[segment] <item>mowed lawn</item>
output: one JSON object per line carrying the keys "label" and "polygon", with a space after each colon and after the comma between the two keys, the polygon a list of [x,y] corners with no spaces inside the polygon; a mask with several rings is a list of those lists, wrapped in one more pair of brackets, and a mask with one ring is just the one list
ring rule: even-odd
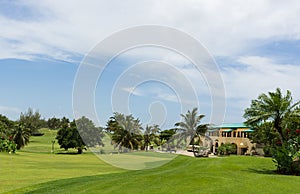
{"label": "mowed lawn", "polygon": [[[16,154],[0,153],[0,193],[1,193],[28,186],[59,179],[103,174],[121,172],[125,170],[114,167],[103,162],[92,153],[85,153],[81,155],[73,154],[59,154],[56,152],[62,152],[56,142],[55,146],[56,154],[51,154],[51,149],[52,145],[50,141],[55,140],[56,132],[45,129],[41,131],[45,133],[45,136],[33,137],[30,138],[31,142],[26,146],[24,150],[18,151]],[[76,153],[76,150],[70,150],[70,152]]]}
{"label": "mowed lawn", "polygon": [[82,155],[51,154],[51,138],[47,138],[51,134],[46,134],[46,136],[32,138],[34,141],[23,151],[13,155],[2,153],[0,155],[1,159],[0,190],[2,192],[8,191],[12,193],[118,193],[228,193],[299,193],[300,181],[300,177],[277,175],[273,173],[275,167],[271,159],[267,158],[243,156],[235,156],[215,158],[196,158],[185,156],[179,156],[170,162],[160,167],[146,170],[131,171],[119,169],[103,162],[91,153],[86,153]]}

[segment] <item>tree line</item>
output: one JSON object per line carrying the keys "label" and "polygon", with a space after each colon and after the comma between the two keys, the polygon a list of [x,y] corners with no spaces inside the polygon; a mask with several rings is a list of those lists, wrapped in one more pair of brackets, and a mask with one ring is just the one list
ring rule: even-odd
{"label": "tree line", "polygon": [[[201,121],[205,115],[198,115],[197,108],[190,110],[185,114],[181,114],[182,121],[174,124],[174,128],[165,130],[160,129],[159,125],[146,125],[143,129],[141,121],[131,115],[125,115],[121,113],[114,113],[112,117],[108,120],[105,127],[96,127],[90,119],[84,117],[70,121],[67,117],[60,118],[50,118],[46,120],[42,118],[38,111],[34,111],[29,108],[27,112],[21,113],[20,118],[16,121],[11,121],[5,115],[0,115],[0,151],[14,152],[19,149],[25,146],[29,141],[30,136],[35,135],[43,135],[37,130],[43,127],[58,130],[56,138],[62,149],[76,148],[80,154],[86,146],[103,146],[103,137],[106,135],[110,137],[115,148],[121,151],[137,149],[148,151],[150,145],[163,145],[167,142],[173,144],[167,146],[185,146],[191,144],[193,145],[193,151],[196,157],[194,145],[201,143],[201,139],[209,128],[209,124],[202,124]],[[265,156],[271,156],[277,167],[277,172],[283,174],[291,174],[300,175],[300,101],[294,102],[290,91],[283,92],[278,88],[273,92],[259,95],[258,98],[251,101],[250,107],[245,109],[243,117],[246,119],[245,124],[254,130],[251,139],[253,143],[263,144]]]}
{"label": "tree line", "polygon": [[[109,118],[105,127],[96,127],[92,121],[84,116],[76,120],[70,121],[67,117],[59,118],[53,117],[46,120],[41,117],[40,113],[29,108],[27,112],[21,113],[20,118],[16,121],[9,120],[6,116],[0,114],[0,126],[1,144],[0,151],[14,152],[22,148],[28,144],[31,136],[37,136],[44,135],[37,129],[44,128],[48,128],[53,130],[57,130],[57,134],[56,139],[62,149],[68,150],[70,148],[76,148],[80,154],[87,147],[104,146],[103,139],[105,135],[110,137],[111,141],[111,144],[115,145],[115,148],[122,152],[137,149],[148,151],[151,145],[161,146],[168,142],[173,138],[176,137],[178,147],[180,144],[184,147],[188,145],[193,140],[196,132],[197,137],[204,134],[207,127],[207,125],[198,125],[204,116],[204,115],[197,116],[197,107],[190,112],[181,116],[186,120],[183,122],[179,122],[175,124],[174,128],[162,130],[158,125],[146,125],[143,129],[142,124],[138,118],[134,118],[133,115],[125,115],[121,113],[114,113],[112,117]],[[173,145],[168,144],[168,150],[175,146],[174,143]]]}

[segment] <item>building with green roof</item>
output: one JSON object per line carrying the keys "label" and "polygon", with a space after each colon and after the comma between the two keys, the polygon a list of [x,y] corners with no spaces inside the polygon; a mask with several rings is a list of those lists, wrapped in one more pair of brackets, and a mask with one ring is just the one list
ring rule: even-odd
{"label": "building with green roof", "polygon": [[230,143],[235,145],[236,149],[236,150],[235,154],[240,155],[251,155],[256,146],[256,144],[251,142],[249,138],[254,130],[247,126],[243,123],[224,123],[224,124],[213,126],[208,130],[208,135],[210,138],[212,142],[212,153],[216,153],[219,146],[226,143]]}

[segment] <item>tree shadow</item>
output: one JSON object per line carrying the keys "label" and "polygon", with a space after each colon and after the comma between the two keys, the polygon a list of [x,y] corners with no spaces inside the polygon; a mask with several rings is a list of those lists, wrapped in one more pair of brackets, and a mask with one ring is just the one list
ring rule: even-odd
{"label": "tree shadow", "polygon": [[[59,152],[54,154],[63,155],[81,155],[79,153],[75,152]],[[83,154],[82,152],[81,154]]]}
{"label": "tree shadow", "polygon": [[250,168],[246,171],[248,171],[252,173],[263,174],[267,174],[272,175],[277,174],[276,171],[277,170],[263,169],[258,169]]}

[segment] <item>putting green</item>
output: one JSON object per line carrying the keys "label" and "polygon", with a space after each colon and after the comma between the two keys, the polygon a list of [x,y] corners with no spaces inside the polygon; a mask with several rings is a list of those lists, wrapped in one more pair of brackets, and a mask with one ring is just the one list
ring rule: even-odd
{"label": "putting green", "polygon": [[146,152],[131,152],[131,153],[101,154],[97,154],[98,157],[105,162],[114,166],[117,167],[130,170],[138,170],[154,168],[161,166],[167,163],[176,157],[178,155],[168,153]]}

